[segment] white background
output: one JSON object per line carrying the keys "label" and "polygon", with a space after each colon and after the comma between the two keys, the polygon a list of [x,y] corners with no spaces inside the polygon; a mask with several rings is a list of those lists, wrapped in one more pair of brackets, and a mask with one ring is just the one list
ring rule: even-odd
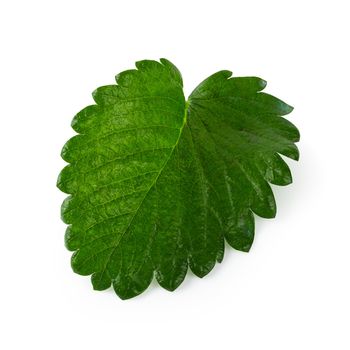
{"label": "white background", "polygon": [[[241,350],[350,349],[350,304],[349,155],[350,99],[349,10],[346,1],[283,1],[279,0],[203,1],[74,1],[2,0],[0,7],[0,92],[1,100],[0,121],[1,248],[0,311],[0,348],[5,350],[20,349],[85,349],[237,349]],[[202,80],[217,70],[230,69],[235,76],[256,75],[269,81],[266,91],[283,99],[296,108],[289,118],[299,127],[302,137],[300,144],[301,158],[299,162],[289,162],[294,175],[294,184],[284,188],[274,188],[278,206],[278,218],[271,220],[257,219],[256,240],[250,253],[246,254],[227,249],[224,261],[202,280],[189,275],[177,291],[170,293],[153,284],[142,296],[123,302],[111,291],[97,292],[92,290],[89,278],[74,274],[70,267],[70,254],[63,245],[65,225],[60,221],[60,205],[65,196],[55,186],[57,176],[64,164],[59,155],[64,142],[73,135],[70,122],[75,113],[92,102],[91,93],[98,86],[114,83],[114,75],[142,59],[155,59],[166,57],[175,63],[183,73],[186,95]]]}

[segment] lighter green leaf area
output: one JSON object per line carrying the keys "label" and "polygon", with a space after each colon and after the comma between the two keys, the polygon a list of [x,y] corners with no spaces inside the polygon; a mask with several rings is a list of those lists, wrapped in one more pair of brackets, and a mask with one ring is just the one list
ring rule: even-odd
{"label": "lighter green leaf area", "polygon": [[272,96],[262,92],[266,85],[265,81],[256,77],[232,78],[230,71],[221,71],[209,77],[195,89],[186,102],[183,92],[182,78],[178,69],[165,58],[159,62],[147,60],[136,62],[136,69],[124,71],[115,77],[117,84],[98,88],[92,95],[96,104],[85,108],[73,118],[72,127],[78,134],[70,139],[62,149],[62,158],[69,164],[61,171],[57,184],[60,189],[69,195],[63,203],[61,213],[63,221],[68,224],[65,239],[67,248],[73,252],[72,269],[82,275],[90,275],[94,289],[103,291],[112,285],[119,298],[126,299],[142,293],[149,285],[154,277],[163,288],[172,291],[182,283],[189,268],[196,276],[205,277],[223,257],[225,241],[237,250],[249,251],[254,239],[254,214],[271,219],[276,215],[276,203],[269,183],[282,186],[292,183],[291,171],[280,155],[296,160],[300,155],[295,144],[299,139],[299,132],[294,125],[282,117],[292,111],[292,107]]}

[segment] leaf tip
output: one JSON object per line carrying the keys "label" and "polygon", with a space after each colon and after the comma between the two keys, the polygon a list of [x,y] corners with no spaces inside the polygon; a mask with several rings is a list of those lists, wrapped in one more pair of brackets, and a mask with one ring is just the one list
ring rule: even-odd
{"label": "leaf tip", "polygon": [[260,78],[259,81],[259,85],[260,91],[264,89],[267,85],[267,81],[263,79]]}
{"label": "leaf tip", "polygon": [[112,282],[110,278],[103,272],[96,272],[91,275],[91,282],[94,290],[98,291],[102,291],[108,289],[111,285]]}
{"label": "leaf tip", "polygon": [[200,264],[196,263],[192,260],[191,262],[190,260],[190,268],[191,270],[197,277],[202,278],[206,276],[214,267],[216,262],[216,260],[211,260],[204,262],[203,262]]}
{"label": "leaf tip", "polygon": [[294,109],[294,107],[285,103],[284,104],[283,108],[284,110],[284,115],[290,114]]}
{"label": "leaf tip", "polygon": [[253,242],[254,241],[249,241],[251,242],[244,242],[246,243],[241,245],[237,245],[233,248],[235,249],[242,252],[246,253],[250,253],[249,252],[251,249]]}

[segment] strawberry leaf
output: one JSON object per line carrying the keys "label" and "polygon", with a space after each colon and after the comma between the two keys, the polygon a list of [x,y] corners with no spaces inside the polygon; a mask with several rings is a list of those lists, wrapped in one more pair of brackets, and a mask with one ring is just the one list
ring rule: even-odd
{"label": "strawberry leaf", "polygon": [[112,286],[120,298],[127,299],[142,293],[150,284],[154,276],[163,288],[172,291],[181,284],[189,268],[201,278],[211,271],[215,264],[223,259],[225,239],[236,250],[249,251],[254,237],[254,213],[267,219],[276,216],[275,200],[269,183],[286,186],[292,182],[290,170],[279,154],[297,160],[299,155],[295,142],[299,141],[299,133],[295,126],[282,117],[292,111],[291,107],[275,97],[262,92],[266,85],[264,80],[254,77],[231,78],[231,71],[221,71],[211,76],[199,85],[186,101],[183,92],[181,75],[177,68],[165,58],[159,62],[147,60],[136,62],[136,69],[121,72],[116,78],[117,84],[98,88],[93,94],[96,104],[86,107],[73,118],[72,127],[78,134],[70,139],[62,149],[62,158],[69,163],[60,174],[57,185],[64,192],[71,195],[62,203],[62,219],[68,226],[65,237],[66,247],[73,252],[72,267],[77,274],[91,275],[94,290],[104,290]]}

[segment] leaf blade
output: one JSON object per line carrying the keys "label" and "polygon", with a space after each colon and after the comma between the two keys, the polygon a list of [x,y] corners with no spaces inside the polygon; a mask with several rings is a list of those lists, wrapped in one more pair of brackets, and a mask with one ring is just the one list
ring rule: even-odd
{"label": "leaf blade", "polygon": [[86,107],[73,118],[72,126],[79,134],[70,139],[63,148],[61,157],[70,164],[63,169],[56,185],[70,195],[62,204],[61,215],[64,222],[69,224],[65,236],[65,245],[73,252],[72,269],[81,275],[90,275],[94,290],[104,290],[112,286],[120,298],[127,299],[142,293],[149,285],[154,277],[163,288],[173,291],[183,282],[189,267],[199,278],[207,275],[217,263],[223,260],[225,239],[236,250],[249,251],[254,239],[254,213],[270,219],[276,215],[276,203],[269,183],[287,186],[292,180],[289,168],[278,153],[298,160],[299,153],[294,143],[299,140],[299,133],[294,125],[281,116],[291,112],[292,108],[279,99],[262,92],[266,85],[265,81],[256,77],[231,78],[231,71],[221,71],[204,80],[185,101],[182,88],[183,84],[180,72],[170,61],[161,58],[160,62],[147,60],[136,62],[136,69],[125,71],[116,76],[117,84],[98,88],[93,94],[96,105]]}

